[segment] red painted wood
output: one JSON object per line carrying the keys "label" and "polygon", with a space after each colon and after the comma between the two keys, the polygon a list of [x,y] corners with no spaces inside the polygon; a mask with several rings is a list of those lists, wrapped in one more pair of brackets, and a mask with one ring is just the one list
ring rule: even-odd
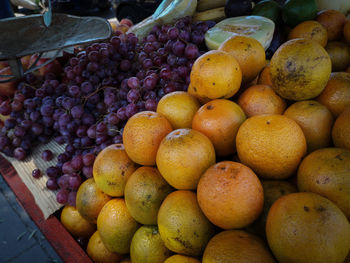
{"label": "red painted wood", "polygon": [[90,263],[92,262],[85,252],[55,216],[51,216],[45,220],[39,207],[35,203],[33,195],[22,181],[13,167],[7,160],[0,155],[0,172],[3,177],[16,196],[19,202],[24,208],[28,214],[38,227],[63,261],[69,263]]}

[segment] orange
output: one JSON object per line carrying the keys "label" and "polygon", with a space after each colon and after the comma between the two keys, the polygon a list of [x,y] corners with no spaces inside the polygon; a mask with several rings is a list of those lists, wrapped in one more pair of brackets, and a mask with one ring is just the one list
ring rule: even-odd
{"label": "orange", "polygon": [[165,247],[164,243],[160,236],[157,225],[150,225],[148,226],[144,225],[137,230],[134,235],[132,239],[130,251],[130,258],[133,263],[149,263],[147,262],[156,263],[163,263],[165,259],[166,259],[173,254],[169,249]]}
{"label": "orange", "polygon": [[134,220],[128,211],[123,198],[115,198],[106,203],[104,207],[102,208],[97,220],[97,228],[99,232],[101,239],[106,247],[109,251],[114,252],[121,254],[129,253],[130,249],[130,245],[134,234],[140,225]]}
{"label": "orange", "polygon": [[142,224],[156,224],[158,211],[161,204],[164,199],[173,189],[164,179],[159,172],[157,168],[153,167],[139,167],[130,177],[126,185],[125,190],[125,200],[128,210],[132,216],[135,220]]}
{"label": "orange", "polygon": [[127,153],[130,158],[135,162],[142,165],[155,165],[156,160],[156,156],[159,145],[161,141],[166,135],[172,131],[172,127],[169,121],[165,117],[158,113],[149,111],[144,111],[136,114],[131,117],[127,122],[124,128],[123,135],[123,142]]}
{"label": "orange", "polygon": [[165,246],[174,252],[190,256],[200,256],[203,252],[209,240],[214,234],[214,227],[205,216],[199,207],[195,193],[191,191],[180,190],[171,193],[166,197],[161,206],[158,215],[158,226],[161,237],[165,244]]}
{"label": "orange", "polygon": [[124,189],[127,181],[129,177],[136,169],[136,165],[128,156],[122,144],[113,144],[102,150],[97,156],[94,162],[93,167],[93,176],[97,186],[100,190],[109,195],[115,197],[120,197],[124,195]]}
{"label": "orange", "polygon": [[214,236],[209,242],[204,252],[202,263],[223,262],[246,262],[269,263],[276,263],[266,244],[259,238],[242,230],[226,230],[228,231],[223,231]]}
{"label": "orange", "polygon": [[335,122],[332,131],[332,138],[335,146],[338,147],[350,150],[350,106],[348,106],[338,117]]}
{"label": "orange", "polygon": [[190,74],[191,84],[191,88],[187,91],[192,95],[203,100],[207,99],[228,98],[232,97],[239,89],[242,81],[242,73],[238,62],[233,56],[223,51],[214,50],[206,53],[199,57],[194,63]]}
{"label": "orange", "polygon": [[161,143],[158,150],[156,160],[157,166],[161,174],[170,185],[177,189],[187,190],[196,189],[200,177],[206,170],[208,168],[215,163],[215,150],[213,145],[207,137],[198,131],[191,129],[178,129],[168,134]]}
{"label": "orange", "polygon": [[263,188],[264,194],[264,201],[263,210],[261,214],[257,220],[252,224],[250,230],[259,235],[265,237],[265,229],[267,217],[269,211],[273,203],[277,200],[282,196],[292,193],[297,192],[297,187],[287,181],[281,180],[262,180],[261,183]]}
{"label": "orange", "polygon": [[174,129],[185,128],[191,128],[193,116],[199,108],[200,104],[196,98],[188,93],[183,91],[175,91],[177,92],[172,92],[166,95],[159,100],[157,107],[157,112],[165,116],[170,123]]}
{"label": "orange", "polygon": [[286,116],[292,119],[297,122],[303,131],[306,139],[308,153],[318,149],[330,146],[331,142],[331,131],[333,124],[334,120],[333,116],[329,110],[323,105],[316,101],[312,100],[304,101],[297,102],[288,107],[284,114]]}
{"label": "orange", "polygon": [[286,103],[284,99],[277,95],[271,87],[266,85],[253,85],[247,89],[242,93],[238,99],[238,103],[242,108],[245,114],[249,117],[257,115],[268,114],[283,114],[286,107]]}
{"label": "orange", "polygon": [[168,258],[163,262],[166,263],[201,263],[201,261],[196,258],[191,257],[178,254],[177,254]]}
{"label": "orange", "polygon": [[319,95],[327,84],[331,71],[331,61],[329,56],[325,49],[321,45],[314,41],[305,39],[293,39],[286,42],[280,46],[271,58],[270,67],[270,74],[272,82],[272,88],[283,98],[291,100],[304,100],[313,98]]}
{"label": "orange", "polygon": [[301,163],[298,170],[298,187],[300,191],[314,192],[323,196],[334,202],[350,220],[350,177],[345,175],[350,175],[350,150],[347,150],[339,148],[325,148],[316,151],[308,155]]}
{"label": "orange", "polygon": [[98,215],[99,215],[100,211],[105,204],[112,198],[101,191],[97,186],[93,178],[89,178],[81,184],[77,192],[76,199],[76,207],[79,212],[81,216],[91,223],[96,224]]}
{"label": "orange", "polygon": [[337,40],[341,39],[343,31],[343,28],[346,21],[346,18],[344,14],[338,11],[334,10],[322,10],[322,11],[318,13],[316,20],[324,27],[326,28],[327,32],[328,40],[330,41]]}
{"label": "orange", "polygon": [[228,155],[236,152],[235,141],[236,136],[239,126],[245,121],[246,117],[240,106],[230,100],[222,99],[216,99],[218,100],[213,100],[203,105],[196,113],[193,118],[192,124],[192,128],[204,134],[210,139],[214,146],[217,155],[222,156]]}
{"label": "orange", "polygon": [[322,46],[325,47],[327,43],[328,40],[327,31],[320,23],[316,21],[311,20],[309,21],[305,21],[299,24],[290,31],[288,36],[288,40],[298,38],[303,38],[313,40],[317,42]]}
{"label": "orange", "polygon": [[342,263],[346,257],[350,248],[350,225],[347,219],[340,209],[331,201],[315,193],[310,193],[303,192],[290,194],[280,197],[272,206],[267,217],[266,230],[266,234],[269,246],[278,262],[318,263],[325,262],[337,262]]}
{"label": "orange", "polygon": [[339,72],[332,73],[328,82],[325,88],[318,98],[317,96],[317,101],[326,106],[332,113],[336,117],[340,115],[350,103],[350,73]]}
{"label": "orange", "polygon": [[343,30],[343,35],[346,42],[350,43],[350,21],[349,19],[345,22]]}
{"label": "orange", "polygon": [[266,65],[260,73],[257,82],[257,84],[263,85],[267,85],[271,87],[272,87],[273,84],[272,84],[270,72],[270,64]]}
{"label": "orange", "polygon": [[86,249],[88,256],[94,261],[92,262],[101,263],[113,263],[120,262],[122,256],[116,253],[111,252],[107,249],[102,241],[98,231],[96,231],[90,238]]}
{"label": "orange", "polygon": [[332,65],[332,72],[336,72],[345,71],[345,70],[350,63],[350,48],[348,43],[337,41],[332,41],[327,44],[326,48],[325,48],[331,59]]}
{"label": "orange", "polygon": [[223,42],[219,48],[219,50],[230,53],[232,55],[236,58],[240,66],[242,73],[242,82],[246,83],[251,81],[255,79],[266,64],[266,57],[264,48],[259,41],[253,38],[241,35],[237,35],[230,38]]}
{"label": "orange", "polygon": [[94,233],[96,229],[96,225],[91,223],[82,217],[76,208],[72,206],[66,205],[63,209],[61,213],[60,220],[62,224],[70,233],[72,235],[77,238],[77,237],[81,237],[88,238]]}
{"label": "orange", "polygon": [[242,163],[249,167],[260,176],[264,178],[277,179],[285,179],[292,175],[296,170],[302,158],[306,153],[306,139],[299,125],[293,120],[282,115],[258,115],[248,119],[240,126],[236,139],[236,144],[238,156]]}
{"label": "orange", "polygon": [[199,205],[206,216],[212,223],[224,229],[242,228],[253,222],[260,214],[262,210],[264,201],[263,196],[263,189],[258,178],[252,170],[244,165],[236,162],[224,161],[216,164],[208,169],[202,176],[198,184],[197,191],[197,197]]}

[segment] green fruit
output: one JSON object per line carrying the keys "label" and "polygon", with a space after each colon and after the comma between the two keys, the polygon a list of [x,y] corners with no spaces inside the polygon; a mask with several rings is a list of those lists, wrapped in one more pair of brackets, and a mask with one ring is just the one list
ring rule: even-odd
{"label": "green fruit", "polygon": [[276,2],[272,0],[263,0],[254,6],[252,13],[252,15],[261,16],[268,18],[275,22],[277,24],[279,24],[282,20],[281,13],[282,7]]}
{"label": "green fruit", "polygon": [[293,27],[300,23],[304,21],[311,20],[312,20],[316,17],[317,13],[317,5],[315,0],[287,0],[284,5],[282,9],[282,18],[285,23],[290,26]]}

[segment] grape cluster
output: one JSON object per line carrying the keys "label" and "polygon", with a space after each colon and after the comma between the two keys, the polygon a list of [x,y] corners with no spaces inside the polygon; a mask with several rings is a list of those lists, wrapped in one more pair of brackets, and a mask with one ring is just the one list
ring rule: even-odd
{"label": "grape cluster", "polygon": [[[66,144],[65,151],[57,156],[57,164],[48,168],[45,173],[49,178],[46,186],[52,190],[58,190],[56,198],[59,203],[75,205],[76,192],[83,180],[92,177],[92,169],[95,157],[101,150],[113,143],[122,143],[123,128],[127,120],[138,112],[146,110],[155,111],[160,98],[166,94],[175,91],[186,91],[190,80],[190,72],[195,59],[206,51],[204,36],[205,32],[216,23],[210,22],[192,22],[188,16],[179,20],[173,25],[155,26],[147,37],[140,42],[133,33],[123,34],[119,32],[106,43],[95,43],[85,48],[69,59],[62,75],[58,77],[53,74],[47,74],[43,83],[36,88],[37,79],[31,74],[26,75],[26,81],[21,83],[12,101],[7,100],[0,102],[0,114],[11,116],[5,122],[0,135],[0,150],[7,155],[22,160],[29,154],[32,147],[38,143],[47,143],[52,137],[58,144]],[[42,157],[48,160],[53,157],[47,151]],[[32,176],[39,177],[40,173],[36,171]]]}

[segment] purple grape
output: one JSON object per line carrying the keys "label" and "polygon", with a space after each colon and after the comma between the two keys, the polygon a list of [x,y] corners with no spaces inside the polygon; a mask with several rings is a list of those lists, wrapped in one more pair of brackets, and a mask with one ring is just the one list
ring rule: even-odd
{"label": "purple grape", "polygon": [[47,168],[46,171],[47,176],[51,178],[57,178],[60,174],[60,173],[58,168],[54,166],[51,166]]}
{"label": "purple grape", "polygon": [[44,150],[41,155],[41,158],[45,161],[50,161],[52,160],[54,156],[52,152],[53,151],[48,150]]}
{"label": "purple grape", "polygon": [[[76,196],[77,192],[75,191],[71,191],[70,193],[69,191],[68,198],[68,202],[67,200],[68,205],[73,206],[75,207],[76,205]],[[86,240],[85,242],[87,242]]]}
{"label": "purple grape", "polygon": [[68,200],[68,196],[69,192],[65,189],[61,189],[57,192],[56,197],[56,201],[61,204],[66,204]]}
{"label": "purple grape", "polygon": [[32,172],[32,176],[37,179],[41,177],[42,175],[41,171],[39,170],[41,169],[34,169]]}
{"label": "purple grape", "polygon": [[93,177],[93,170],[92,166],[84,166],[82,170],[82,172],[86,178],[90,178]]}
{"label": "purple grape", "polygon": [[26,154],[25,150],[21,147],[17,147],[14,151],[14,157],[18,160],[24,160],[26,156]]}
{"label": "purple grape", "polygon": [[73,174],[69,177],[68,182],[69,188],[72,190],[77,190],[81,184],[82,180],[80,176],[77,174]]}
{"label": "purple grape", "polygon": [[137,108],[136,104],[134,103],[130,103],[126,106],[125,111],[125,115],[126,113],[127,118],[131,118],[134,114],[136,114],[138,109]]}
{"label": "purple grape", "polygon": [[74,170],[78,171],[82,169],[83,165],[83,161],[82,156],[78,155],[74,157],[70,162],[71,165]]}
{"label": "purple grape", "polygon": [[92,166],[94,162],[95,158],[95,155],[90,153],[86,154],[85,154],[82,159],[84,166]]}
{"label": "purple grape", "polygon": [[58,189],[58,185],[57,184],[56,179],[52,178],[49,178],[46,183],[46,187],[50,190],[56,190]]}
{"label": "purple grape", "polygon": [[178,28],[176,27],[172,27],[168,29],[167,34],[169,39],[173,40],[177,39],[178,35],[179,37],[179,33],[180,33]]}

